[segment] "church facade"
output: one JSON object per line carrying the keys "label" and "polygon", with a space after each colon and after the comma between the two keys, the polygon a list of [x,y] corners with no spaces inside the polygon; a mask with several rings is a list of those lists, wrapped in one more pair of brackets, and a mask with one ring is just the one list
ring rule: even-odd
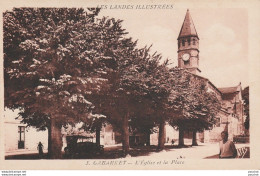
{"label": "church facade", "polygon": [[199,78],[197,79],[202,79],[206,82],[208,91],[214,92],[221,103],[221,109],[217,116],[217,122],[211,130],[207,130],[202,133],[197,134],[198,139],[202,142],[215,142],[220,140],[220,134],[223,130],[227,130],[229,133],[229,137],[232,141],[233,136],[237,135],[244,134],[244,125],[243,127],[244,119],[244,113],[242,97],[242,88],[240,83],[232,87],[228,87],[218,88],[208,79],[200,75],[201,71],[199,68],[199,38],[194,24],[189,11],[188,9],[182,26],[177,40],[178,42],[178,67],[187,71],[193,74]]}

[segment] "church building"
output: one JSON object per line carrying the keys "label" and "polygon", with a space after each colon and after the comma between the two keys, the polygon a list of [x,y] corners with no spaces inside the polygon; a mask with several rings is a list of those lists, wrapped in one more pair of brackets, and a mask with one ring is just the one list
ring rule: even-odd
{"label": "church building", "polygon": [[213,91],[217,96],[221,103],[222,108],[221,109],[217,116],[217,124],[215,124],[212,130],[207,130],[202,133],[197,134],[198,139],[202,142],[215,142],[220,140],[220,133],[224,130],[228,130],[229,134],[229,138],[232,140],[234,135],[244,134],[244,125],[243,127],[244,119],[244,114],[242,96],[242,90],[241,83],[236,84],[232,87],[226,87],[218,88],[208,79],[200,75],[201,71],[199,68],[199,37],[189,11],[187,10],[185,18],[178,37],[178,67],[186,70],[191,73],[195,75],[200,79],[202,79],[206,81],[208,91]]}

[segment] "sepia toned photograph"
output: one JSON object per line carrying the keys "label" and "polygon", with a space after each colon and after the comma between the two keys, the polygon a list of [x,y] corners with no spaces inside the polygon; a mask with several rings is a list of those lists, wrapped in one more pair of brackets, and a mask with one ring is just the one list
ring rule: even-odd
{"label": "sepia toned photograph", "polygon": [[[15,161],[20,162],[29,161],[45,163],[61,162],[89,169],[138,169],[142,168],[153,169],[165,169],[184,168],[192,162],[212,163],[241,162],[250,162],[252,155],[252,135],[249,103],[251,99],[249,37],[250,33],[248,8],[212,8],[188,6],[177,7],[172,0],[165,3],[99,3],[94,6],[85,4],[79,7],[51,7],[37,6],[27,7],[13,6],[2,10],[3,42],[3,85],[4,95],[3,99],[4,109],[2,123],[2,137],[1,142],[4,147],[4,163]],[[45,167],[38,164],[37,168]],[[74,164],[82,162],[81,166]]]}

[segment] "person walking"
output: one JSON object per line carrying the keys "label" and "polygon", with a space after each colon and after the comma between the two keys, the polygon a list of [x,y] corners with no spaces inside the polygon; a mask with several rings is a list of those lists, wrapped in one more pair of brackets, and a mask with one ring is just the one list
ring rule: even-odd
{"label": "person walking", "polygon": [[220,149],[219,158],[223,159],[230,158],[236,158],[237,154],[237,151],[235,146],[233,142],[229,140],[228,139],[228,132],[226,131],[222,131],[221,134],[222,141],[220,141],[219,146],[220,144]]}
{"label": "person walking", "polygon": [[37,148],[37,149],[39,153],[39,158],[42,158],[43,156],[43,144],[40,142],[39,141]]}

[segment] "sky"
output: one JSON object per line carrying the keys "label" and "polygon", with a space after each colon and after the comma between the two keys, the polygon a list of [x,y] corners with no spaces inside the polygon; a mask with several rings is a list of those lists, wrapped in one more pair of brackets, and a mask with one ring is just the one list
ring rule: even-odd
{"label": "sky", "polygon": [[[199,67],[201,71],[201,76],[208,78],[216,87],[229,87],[236,86],[241,82],[243,88],[249,85],[248,76],[248,13],[246,9],[230,8],[218,8],[196,9],[189,8],[189,10],[197,32],[200,39]],[[164,59],[168,58],[174,64],[171,66],[177,66],[177,40],[188,6],[186,9],[182,8],[163,9],[137,9],[110,9],[109,7],[106,9],[102,9],[98,17],[107,16],[123,20],[123,24],[122,25],[134,40],[138,39],[138,46],[142,47],[146,45],[150,46],[152,43],[152,52],[156,52],[161,53]]]}

